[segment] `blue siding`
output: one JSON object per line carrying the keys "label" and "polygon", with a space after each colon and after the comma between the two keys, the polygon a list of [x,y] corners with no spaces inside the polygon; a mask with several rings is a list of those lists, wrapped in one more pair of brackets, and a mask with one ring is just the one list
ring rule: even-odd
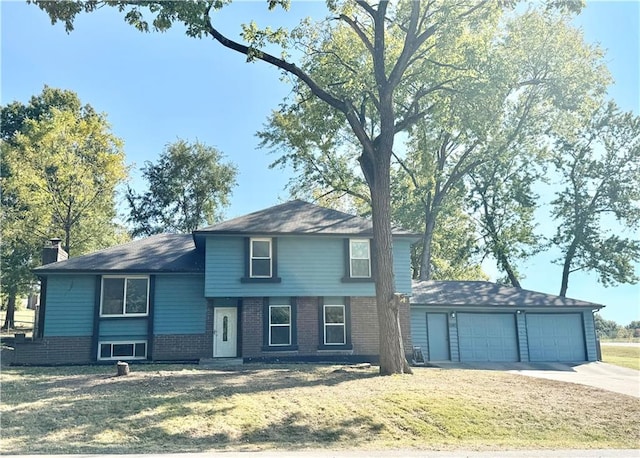
{"label": "blue siding", "polygon": [[91,275],[50,275],[47,280],[45,328],[44,330],[45,336],[91,336],[93,332],[93,324],[96,277]]}
{"label": "blue siding", "polygon": [[407,239],[395,239],[393,245],[395,282],[396,286],[396,291],[405,294],[410,295],[412,291],[411,254],[411,247],[412,241]]}
{"label": "blue siding", "polygon": [[[338,237],[289,236],[277,238],[277,268],[281,283],[243,283],[239,280],[244,276],[245,263],[244,242],[243,237],[207,237],[206,247],[205,296],[210,297],[254,297],[278,295],[283,296],[372,296],[376,294],[373,282],[343,282],[345,266],[345,252],[344,238]],[[396,271],[396,282],[399,291],[408,294],[411,290],[410,259],[410,243],[407,239],[394,242],[394,267]]]}
{"label": "blue siding", "polygon": [[412,307],[410,311],[411,313],[410,319],[411,337],[414,346],[420,347],[423,355],[426,358],[428,354],[428,346],[426,322],[426,313],[425,309],[417,309]]}
{"label": "blue siding", "polygon": [[110,340],[117,337],[120,340],[147,340],[147,318],[131,318],[113,319],[104,320],[103,318],[100,322],[99,336],[101,340]]}
{"label": "blue siding", "polygon": [[525,314],[521,313],[516,313],[516,321],[520,361],[524,362],[529,361],[529,351],[527,330]]}
{"label": "blue siding", "polygon": [[207,302],[204,296],[204,278],[200,275],[156,275],[155,287],[154,334],[200,334],[205,332],[207,307]]}
{"label": "blue siding", "polygon": [[460,361],[459,340],[458,329],[457,316],[453,317],[448,313],[449,327],[450,351],[451,361],[457,362]]}
{"label": "blue siding", "polygon": [[596,336],[595,326],[593,312],[590,310],[583,312],[584,334],[586,346],[586,355],[588,361],[597,361]]}

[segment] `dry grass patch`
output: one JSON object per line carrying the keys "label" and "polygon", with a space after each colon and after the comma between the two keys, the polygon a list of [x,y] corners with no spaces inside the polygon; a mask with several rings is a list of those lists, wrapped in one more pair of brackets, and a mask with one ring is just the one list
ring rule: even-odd
{"label": "dry grass patch", "polygon": [[202,370],[195,366],[132,366],[131,376],[113,378],[113,367],[43,368],[9,368],[2,371],[2,443],[0,450],[2,454],[57,453],[195,452],[216,449],[258,449],[279,447],[386,448],[414,447],[425,448],[634,448],[640,441],[640,399],[586,387],[498,372],[418,368],[414,376],[380,377],[372,370],[338,370],[334,367],[309,365],[281,366],[245,366],[235,371]]}

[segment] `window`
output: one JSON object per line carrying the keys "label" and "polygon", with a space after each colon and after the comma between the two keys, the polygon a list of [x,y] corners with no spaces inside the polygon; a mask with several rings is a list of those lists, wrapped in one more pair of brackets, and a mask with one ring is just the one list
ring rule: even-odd
{"label": "window", "polygon": [[349,260],[350,258],[349,273],[351,278],[371,278],[370,240],[366,239],[351,239],[349,242]]}
{"label": "window", "polygon": [[250,239],[250,269],[249,276],[252,278],[272,278],[272,243],[271,239]]}
{"label": "window", "polygon": [[352,350],[351,333],[351,299],[348,297],[324,297],[320,299],[318,306],[318,350],[333,351]]}
{"label": "window", "polygon": [[101,309],[101,316],[139,316],[148,314],[149,281],[147,277],[103,277],[102,282]]}
{"label": "window", "polygon": [[291,305],[269,305],[269,346],[291,346],[291,327],[292,322],[291,317]]}
{"label": "window", "polygon": [[324,305],[323,319],[324,327],[324,345],[346,345],[346,330],[345,307],[344,305]]}
{"label": "window", "polygon": [[130,342],[100,342],[98,359],[101,360],[128,359],[146,359],[147,355],[147,341],[132,341]]}

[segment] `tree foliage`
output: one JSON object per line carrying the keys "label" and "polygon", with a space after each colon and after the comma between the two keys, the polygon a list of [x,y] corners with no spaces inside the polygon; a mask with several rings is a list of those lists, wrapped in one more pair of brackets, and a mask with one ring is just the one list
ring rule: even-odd
{"label": "tree foliage", "polygon": [[150,235],[162,232],[188,233],[204,225],[211,225],[220,219],[221,209],[228,205],[228,200],[232,189],[235,185],[236,167],[229,163],[221,163],[223,155],[216,149],[199,142],[191,143],[184,140],[179,140],[173,143],[168,144],[156,163],[147,161],[142,171],[144,179],[148,182],[148,190],[140,195],[130,188],[127,192],[127,199],[130,209],[128,221],[133,224],[132,236]]}
{"label": "tree foliage", "polygon": [[8,122],[2,125],[2,268],[3,291],[9,302],[15,304],[16,297],[29,292],[35,282],[31,269],[39,265],[41,249],[45,240],[54,236],[63,238],[65,250],[76,255],[108,246],[121,239],[121,233],[114,222],[116,189],[127,176],[120,140],[111,134],[106,119],[87,105],[83,106],[75,93],[46,87],[40,95],[32,97],[27,105],[15,102],[1,108],[2,119]]}
{"label": "tree foliage", "polygon": [[633,283],[638,281],[633,265],[640,260],[640,241],[634,235],[640,224],[640,117],[621,112],[612,101],[599,108],[579,130],[568,133],[557,140],[554,152],[553,162],[561,177],[562,187],[553,203],[552,214],[559,223],[553,242],[561,249],[562,257],[557,261],[563,266],[560,296],[566,296],[570,274],[579,270],[592,271],[596,273],[600,282],[606,286],[618,283]]}

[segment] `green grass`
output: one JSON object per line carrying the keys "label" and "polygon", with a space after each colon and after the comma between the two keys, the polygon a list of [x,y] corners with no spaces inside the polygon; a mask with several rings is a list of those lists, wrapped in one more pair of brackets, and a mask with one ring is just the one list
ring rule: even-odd
{"label": "green grass", "polygon": [[606,344],[601,346],[602,356],[604,362],[624,367],[640,370],[640,347],[607,345]]}
{"label": "green grass", "polygon": [[115,367],[30,368],[2,368],[2,397],[0,425],[2,432],[0,454],[28,454],[201,452],[214,449],[249,450],[280,448],[364,448],[481,449],[562,448],[636,448],[640,442],[640,399],[587,387],[499,372],[417,368],[413,376],[378,377],[375,369],[361,370],[312,365],[272,366],[246,365],[235,371],[204,370],[194,366],[132,365],[129,377],[115,377]]}

